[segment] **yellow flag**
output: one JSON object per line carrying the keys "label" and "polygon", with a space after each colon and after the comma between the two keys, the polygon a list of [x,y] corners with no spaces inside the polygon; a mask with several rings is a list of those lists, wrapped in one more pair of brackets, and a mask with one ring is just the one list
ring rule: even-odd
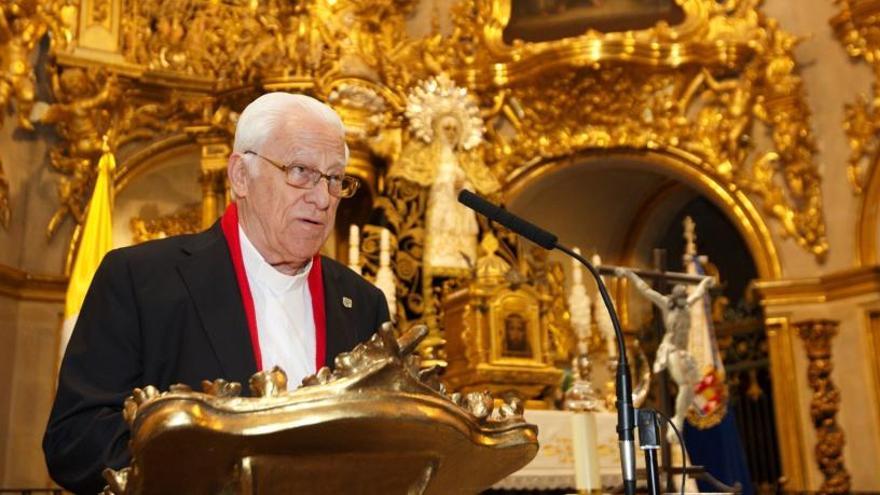
{"label": "yellow flag", "polygon": [[67,292],[60,348],[61,355],[63,355],[84,299],[93,277],[103,257],[112,248],[112,224],[111,217],[113,197],[112,182],[116,165],[114,155],[106,149],[99,161],[97,177],[92,195],[87,209],[78,251],[74,261]]}

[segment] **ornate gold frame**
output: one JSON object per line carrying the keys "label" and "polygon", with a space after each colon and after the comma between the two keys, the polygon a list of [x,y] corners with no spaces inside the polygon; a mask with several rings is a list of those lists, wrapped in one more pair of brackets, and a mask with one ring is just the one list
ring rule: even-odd
{"label": "ornate gold frame", "polygon": [[[710,174],[701,173],[696,169],[697,163],[687,161],[687,156],[678,156],[662,151],[635,152],[628,150],[613,150],[610,155],[617,159],[630,159],[634,164],[643,163],[645,169],[661,172],[680,180],[705,195],[727,213],[745,239],[755,261],[759,276],[763,279],[778,279],[782,273],[778,255],[769,229],[748,196],[741,191],[731,190]],[[569,167],[588,166],[599,158],[587,155],[536,164],[521,173],[510,182],[505,192],[507,202],[518,195],[532,182],[543,176]],[[603,152],[601,157],[609,157],[609,152]]]}
{"label": "ornate gold frame", "polygon": [[[533,299],[527,301],[523,296],[506,288],[495,295],[495,299],[490,303],[488,310],[495,316],[489,320],[489,331],[492,336],[489,358],[493,364],[499,364],[534,365],[535,360],[540,358],[546,352],[542,340],[539,336],[539,330],[542,324],[539,318],[540,307],[536,294]],[[531,355],[527,357],[522,357],[505,355],[502,343],[505,339],[505,318],[515,311],[525,315],[526,331],[526,339],[528,343]]]}
{"label": "ornate gold frame", "polygon": [[[516,42],[511,46],[502,40],[503,32],[510,20],[512,0],[491,0],[490,21],[484,25],[483,34],[490,57],[507,62],[503,68],[497,67],[492,79],[497,83],[508,83],[520,78],[529,77],[529,72],[539,72],[559,66],[586,66],[606,62],[621,62],[659,66],[679,66],[694,62],[736,66],[740,60],[754,55],[754,49],[739,41],[745,41],[747,37],[740,38],[730,37],[719,43],[708,42],[706,37],[711,37],[711,16],[726,10],[714,3],[700,0],[677,0],[685,15],[683,22],[675,26],[663,24],[646,30],[604,33],[589,31],[581,36],[552,41],[531,43]],[[745,4],[750,2],[727,1],[727,4]]]}

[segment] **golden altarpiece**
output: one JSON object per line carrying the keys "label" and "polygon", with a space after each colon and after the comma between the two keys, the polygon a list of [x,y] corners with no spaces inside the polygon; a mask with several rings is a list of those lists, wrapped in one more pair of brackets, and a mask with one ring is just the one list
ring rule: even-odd
{"label": "golden altarpiece", "polygon": [[[56,212],[45,229],[53,237],[63,222],[81,223],[104,140],[119,161],[114,187],[119,195],[160,166],[163,159],[187,151],[197,161],[198,193],[177,205],[177,210],[130,216],[133,241],[200,229],[212,223],[228,200],[223,169],[238,111],[258,94],[274,90],[302,91],[331,104],[341,115],[348,129],[350,169],[366,186],[348,206],[343,206],[330,254],[341,253],[349,223],[366,224],[362,245],[366,276],[376,273],[379,257],[379,227],[390,229],[399,326],[425,322],[430,332],[420,351],[425,364],[449,364],[449,380],[462,387],[510,384],[534,399],[559,376],[555,363],[567,363],[575,347],[562,298],[562,270],[508,235],[469,217],[458,223],[464,233],[447,236],[464,242],[446,262],[428,262],[445,243],[431,236],[445,186],[464,183],[502,203],[517,189],[576,156],[607,155],[640,157],[659,171],[691,185],[726,211],[745,238],[761,278],[777,279],[782,271],[769,231],[776,228],[819,259],[827,252],[820,183],[803,87],[792,52],[798,41],[761,12],[758,0],[674,0],[668,18],[624,31],[584,29],[557,39],[532,40],[507,28],[529,24],[511,0],[460,0],[415,22],[412,14],[427,11],[416,0],[47,0],[11,0],[0,3],[0,104],[14,106],[14,115],[5,122],[24,131],[45,125],[57,134],[50,164],[59,177]],[[490,367],[482,382],[457,371],[463,355],[472,369]],[[798,445],[782,442],[784,469],[795,469]],[[500,263],[509,264],[520,279],[497,279]],[[451,336],[455,318],[471,326]],[[456,315],[469,307],[492,317]],[[69,260],[78,245],[78,227],[70,240]],[[484,298],[485,309],[464,301],[470,297]]]}

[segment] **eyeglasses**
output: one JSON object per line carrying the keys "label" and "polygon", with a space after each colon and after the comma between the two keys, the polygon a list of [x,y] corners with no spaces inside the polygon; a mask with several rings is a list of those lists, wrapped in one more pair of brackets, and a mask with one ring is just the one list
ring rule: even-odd
{"label": "eyeglasses", "polygon": [[342,174],[328,175],[323,173],[316,169],[297,164],[292,164],[286,165],[278,163],[253,151],[248,150],[243,154],[252,154],[262,159],[285,173],[287,183],[292,186],[297,188],[308,189],[314,188],[322,178],[327,180],[328,186],[328,192],[333,196],[339,198],[349,198],[353,196],[359,187],[360,184],[357,178]]}

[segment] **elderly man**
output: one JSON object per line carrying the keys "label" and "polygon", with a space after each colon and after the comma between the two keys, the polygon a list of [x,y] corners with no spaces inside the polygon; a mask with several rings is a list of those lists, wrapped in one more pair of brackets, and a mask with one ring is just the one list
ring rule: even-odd
{"label": "elderly man", "polygon": [[257,99],[243,111],[237,125],[234,148],[228,162],[228,177],[235,199],[219,222],[203,233],[170,238],[109,252],[96,273],[62,363],[57,394],[42,446],[52,478],[70,491],[98,493],[104,485],[100,472],[106,467],[119,468],[129,464],[128,430],[121,413],[123,401],[133,388],[152,384],[163,390],[178,382],[198,389],[202,379],[222,378],[243,383],[258,370],[278,365],[287,371],[293,388],[302,378],[369,337],[389,316],[383,293],[342,265],[317,254],[332,230],[339,201],[354,194],[359,183],[343,173],[348,156],[342,121],[330,108],[307,96],[272,92]]}

